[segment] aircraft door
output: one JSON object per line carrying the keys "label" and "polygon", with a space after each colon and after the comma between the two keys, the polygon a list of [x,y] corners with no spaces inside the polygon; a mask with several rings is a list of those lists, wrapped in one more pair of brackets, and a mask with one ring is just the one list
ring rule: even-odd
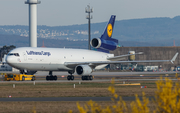
{"label": "aircraft door", "polygon": [[25,61],[27,60],[27,56],[25,52],[23,52],[23,56]]}

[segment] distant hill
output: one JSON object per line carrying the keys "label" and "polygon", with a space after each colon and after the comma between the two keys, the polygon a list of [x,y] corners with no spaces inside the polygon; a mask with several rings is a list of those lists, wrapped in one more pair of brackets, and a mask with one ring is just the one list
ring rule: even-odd
{"label": "distant hill", "polygon": [[[180,45],[180,16],[177,16],[173,18],[161,17],[163,18],[151,18],[139,19],[135,19],[116,21],[115,24],[113,34],[113,38],[119,39],[120,45],[127,46],[173,46],[174,39],[176,43],[176,47]],[[59,26],[52,26],[54,27],[46,26],[38,26],[38,45],[42,44],[42,40],[44,40],[46,45],[50,47],[62,47],[64,46],[69,47],[86,48],[87,46],[88,32],[87,33],[88,28],[88,24],[83,24],[81,25]],[[0,41],[1,39],[0,45],[15,45],[20,46],[29,45],[28,43],[29,39],[27,38],[29,33],[28,30],[28,26],[14,25],[16,26],[0,26]],[[92,38],[96,37],[100,37],[104,30],[107,23],[108,22],[104,22],[100,23],[95,23],[91,24],[91,36]]]}
{"label": "distant hill", "polygon": [[[43,45],[43,40],[44,42],[44,46],[47,47],[51,47],[62,48],[66,47],[71,48],[87,48],[87,46],[88,42],[86,41],[72,41],[64,40],[52,39],[38,38],[37,43],[38,47],[42,47]],[[0,33],[0,45],[1,47],[5,45],[9,46],[11,45],[15,45],[17,47],[28,47],[29,45],[29,39],[30,38],[16,35],[1,35]]]}
{"label": "distant hill", "polygon": [[[43,45],[43,40],[44,42],[44,46],[46,47],[62,48],[66,47],[64,48],[76,48],[87,49],[88,47],[88,41],[70,41],[66,40],[52,39],[38,38],[37,42],[37,46],[40,47],[42,47]],[[5,45],[9,46],[11,45],[15,45],[17,47],[28,47],[29,45],[29,39],[30,38],[16,35],[1,35],[0,33],[0,47],[1,47]],[[129,41],[120,41],[118,42],[122,45],[120,46],[129,47],[135,47],[152,46],[168,46],[166,45],[170,46],[172,45],[170,41],[169,44],[164,42],[160,43],[160,42],[155,43],[145,42]]]}

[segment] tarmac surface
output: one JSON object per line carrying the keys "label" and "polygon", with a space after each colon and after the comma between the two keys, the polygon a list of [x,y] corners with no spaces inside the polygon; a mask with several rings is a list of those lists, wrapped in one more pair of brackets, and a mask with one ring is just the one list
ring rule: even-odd
{"label": "tarmac surface", "polygon": [[[41,71],[34,74],[36,75],[36,79],[35,82],[67,82],[104,82],[111,81],[112,78],[116,78],[115,81],[154,81],[159,80],[159,78],[160,76],[165,77],[175,77],[175,74],[180,72],[171,71],[165,72],[109,72],[105,71],[99,72],[93,72],[92,75],[94,76],[94,80],[90,81],[91,80],[81,80],[81,76],[74,74],[75,78],[73,81],[68,81],[66,78],[68,74],[67,72],[54,72],[53,75],[57,75],[58,79],[57,81],[50,81],[44,80],[47,78],[45,78],[48,74],[48,72],[45,72]],[[11,82],[20,83],[29,83],[34,82],[34,81],[3,81],[3,77],[0,77],[0,83],[7,83]],[[14,73],[12,72],[0,72],[1,73]],[[178,79],[174,79],[170,78],[172,80],[176,80]],[[173,75],[168,75],[171,74]],[[166,76],[167,75],[169,76]],[[154,78],[151,78],[152,77]]]}
{"label": "tarmac surface", "polygon": [[[78,74],[73,74],[75,75],[75,80],[71,81],[66,80],[65,77],[69,74],[66,72],[53,72],[53,75],[61,76],[65,76],[63,80],[60,79],[60,78],[56,81],[48,81],[41,79],[43,80],[29,81],[0,81],[0,83],[7,83],[11,82],[20,83],[30,83],[47,82],[104,82],[111,81],[111,78],[116,77],[127,77],[127,80],[126,78],[120,79],[115,79],[115,81],[150,81],[159,80],[159,78],[151,79],[147,79],[144,77],[160,77],[160,75],[166,76],[164,75],[167,74],[174,74],[173,77],[175,74],[180,72],[173,72],[175,71],[167,72],[108,72],[102,71],[104,72],[94,72],[91,74],[97,78],[101,78],[99,79],[95,79],[91,81],[83,81],[79,78],[81,77],[76,75]],[[0,101],[6,101],[4,102],[15,101],[87,101],[91,100],[96,101],[111,101],[111,97],[43,97],[39,98],[29,97],[27,98],[0,98]],[[45,76],[48,75],[48,72],[37,72],[37,74],[35,74],[37,78],[44,78],[45,80]],[[135,97],[122,97],[124,101],[130,101],[135,100]],[[142,76],[142,80],[141,78],[137,78],[137,79],[134,77],[140,77],[140,75],[144,75],[146,76]],[[0,72],[1,73],[7,73],[7,72]],[[149,97],[149,99],[153,98],[154,97]],[[178,80],[176,79],[170,79],[173,80]],[[142,97],[139,98],[142,100]],[[8,73],[12,73],[13,72],[9,72]],[[77,78],[79,79],[76,80],[76,78]],[[130,78],[133,77],[132,79]],[[172,77],[171,75],[170,77]]]}
{"label": "tarmac surface", "polygon": [[[98,72],[94,72],[90,75],[102,76],[119,75],[117,76],[122,75],[140,75],[144,74],[147,75],[162,74],[173,74],[178,73],[180,72],[173,71],[169,71],[155,72],[115,72],[101,71],[96,71]],[[38,72],[34,74],[37,76],[44,76],[49,75],[49,72],[47,71],[38,71]],[[53,74],[54,75],[61,75],[61,76],[65,75],[69,75],[68,72],[58,72],[54,71]],[[20,72],[5,71],[0,71],[0,73],[18,73]],[[75,75],[77,75],[77,73],[72,74]]]}

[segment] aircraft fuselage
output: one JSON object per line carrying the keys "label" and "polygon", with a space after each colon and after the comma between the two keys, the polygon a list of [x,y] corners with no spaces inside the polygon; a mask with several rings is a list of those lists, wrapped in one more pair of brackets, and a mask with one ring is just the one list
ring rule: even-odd
{"label": "aircraft fuselage", "polygon": [[[106,53],[96,51],[80,49],[73,49],[55,48],[39,48],[25,47],[21,47],[23,48],[18,48],[14,50],[13,50],[9,53],[7,58],[6,60],[11,66],[21,70],[25,69],[28,70],[49,71],[66,71],[74,69],[64,65],[65,62],[80,62],[99,61],[108,61],[107,58],[108,57],[112,57],[115,55]],[[100,69],[106,66],[107,65],[100,65],[95,68],[96,69]]]}

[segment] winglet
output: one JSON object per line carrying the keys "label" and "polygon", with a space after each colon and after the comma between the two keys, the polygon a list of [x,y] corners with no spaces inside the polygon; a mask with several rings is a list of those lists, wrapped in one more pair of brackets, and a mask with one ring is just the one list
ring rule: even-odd
{"label": "winglet", "polygon": [[178,53],[178,51],[171,60],[171,64],[172,63],[176,60]]}

